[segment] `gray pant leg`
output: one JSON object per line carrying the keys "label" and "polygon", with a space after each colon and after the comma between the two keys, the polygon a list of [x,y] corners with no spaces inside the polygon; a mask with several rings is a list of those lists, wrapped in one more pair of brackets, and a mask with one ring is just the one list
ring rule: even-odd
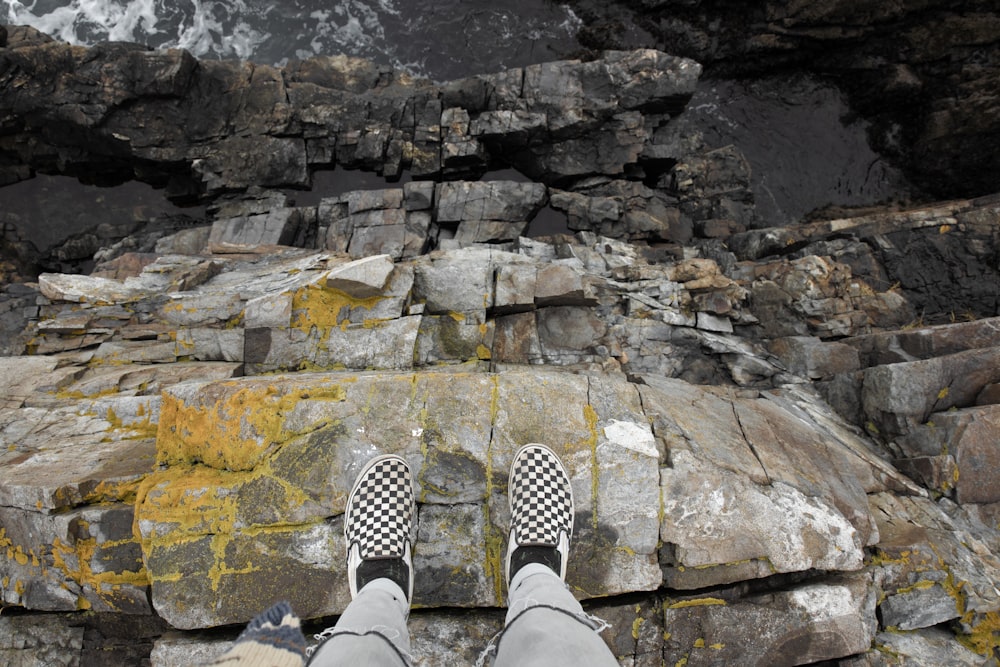
{"label": "gray pant leg", "polygon": [[406,623],[409,611],[409,605],[401,588],[389,579],[376,579],[362,588],[343,613],[327,639],[318,647],[308,664],[312,667],[397,667],[410,665],[410,639]]}
{"label": "gray pant leg", "polygon": [[618,663],[613,654],[595,630],[598,624],[586,614],[560,578],[544,565],[530,563],[519,571],[511,583],[506,627],[499,640],[494,667],[617,667]]}

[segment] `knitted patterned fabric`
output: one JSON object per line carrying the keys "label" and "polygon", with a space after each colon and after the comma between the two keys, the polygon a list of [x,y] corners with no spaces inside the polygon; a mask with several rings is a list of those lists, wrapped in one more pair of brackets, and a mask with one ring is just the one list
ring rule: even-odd
{"label": "knitted patterned fabric", "polygon": [[206,665],[212,667],[303,667],[305,660],[306,641],[300,627],[300,622],[287,602],[280,602],[263,612],[250,622],[228,651]]}

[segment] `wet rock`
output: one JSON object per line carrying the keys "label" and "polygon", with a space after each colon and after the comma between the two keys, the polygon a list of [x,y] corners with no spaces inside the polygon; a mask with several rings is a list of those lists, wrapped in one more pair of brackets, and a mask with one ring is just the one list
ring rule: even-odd
{"label": "wet rock", "polygon": [[[493,158],[502,156],[526,173],[551,180],[596,173],[620,175],[636,161],[649,137],[643,118],[681,111],[693,92],[701,68],[695,63],[651,50],[607,53],[600,61],[547,63],[440,87],[353,59],[321,58],[313,62],[293,62],[284,70],[248,63],[195,61],[186,51],[149,52],[136,47],[104,46],[88,51],[51,42],[4,51],[2,72],[30,72],[17,97],[0,101],[3,106],[32,121],[19,125],[3,180],[22,178],[21,164],[66,173],[120,174],[131,161],[142,161],[142,177],[158,184],[171,182],[171,195],[179,200],[210,199],[253,187],[308,187],[310,167],[333,165],[369,169],[395,179],[408,167],[419,177],[479,178]],[[32,148],[31,135],[47,135],[59,145]],[[115,82],[95,88],[77,85],[83,79]],[[64,124],[77,129],[73,132],[49,133],[48,128]],[[58,105],[47,99],[51,90],[65,91]],[[444,108],[440,98],[444,89],[452,105]]]}

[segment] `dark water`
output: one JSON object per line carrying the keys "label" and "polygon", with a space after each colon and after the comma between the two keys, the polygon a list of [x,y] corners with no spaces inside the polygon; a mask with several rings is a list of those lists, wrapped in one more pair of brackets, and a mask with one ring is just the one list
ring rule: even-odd
{"label": "dark water", "polygon": [[[0,21],[29,23],[64,40],[86,44],[108,39],[139,41],[155,47],[181,46],[202,57],[243,58],[276,63],[317,54],[348,53],[398,67],[439,81],[566,57],[580,50],[576,37],[581,22],[566,5],[544,0],[440,0],[418,3],[401,0],[286,0],[279,2],[257,0],[0,0]],[[814,80],[795,76],[746,82],[704,81],[680,121],[691,132],[700,133],[710,148],[734,143],[750,163],[759,215],[767,225],[789,225],[819,207],[870,205],[906,193],[903,178],[868,147],[864,124],[854,119],[838,89]],[[44,177],[0,189],[0,219],[14,223],[42,250],[85,228],[118,220],[145,220],[177,210],[147,186],[135,183],[115,188],[97,188],[59,177]],[[315,173],[313,192],[289,193],[299,205],[312,205],[322,197],[353,189],[392,187],[374,174],[338,171]],[[557,230],[562,221],[551,211],[530,227],[533,234]]]}
{"label": "dark water", "polygon": [[747,81],[702,81],[682,118],[695,131],[700,131],[709,147],[735,145],[745,156],[752,170],[751,180],[758,215],[767,226],[782,226],[795,223],[814,210],[830,206],[865,206],[908,195],[909,187],[902,174],[872,150],[867,139],[867,125],[852,114],[842,93],[830,84],[802,75],[787,75]]}
{"label": "dark water", "polygon": [[290,59],[343,53],[360,56],[439,81],[564,57],[578,47],[575,38],[581,22],[567,5],[543,0],[369,0],[141,0],[0,0],[0,22],[30,24],[65,41],[87,45],[106,40],[135,41],[155,47],[181,47],[200,57],[240,58],[281,65]]}

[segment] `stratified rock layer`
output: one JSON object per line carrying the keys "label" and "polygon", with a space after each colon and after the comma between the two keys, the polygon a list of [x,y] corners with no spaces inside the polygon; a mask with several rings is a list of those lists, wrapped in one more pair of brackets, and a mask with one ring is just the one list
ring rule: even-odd
{"label": "stratified rock layer", "polygon": [[[347,58],[319,58],[277,70],[245,63],[199,63],[183,52],[151,53],[133,46],[67,47],[19,31],[0,53],[4,178],[25,178],[27,165],[115,180],[125,164],[178,197],[211,201],[204,227],[162,233],[138,253],[125,240],[100,252],[94,275],[41,274],[37,283],[5,287],[0,305],[7,357],[0,359],[0,574],[2,604],[27,613],[0,616],[0,650],[9,661],[83,662],[116,654],[124,664],[184,665],[223,651],[239,626],[270,602],[286,597],[309,623],[328,624],[350,601],[344,578],[343,510],[353,476],[374,453],[398,452],[412,464],[418,488],[413,651],[423,665],[470,663],[503,622],[507,467],[519,444],[544,441],[560,453],[571,475],[578,513],[567,582],[588,610],[613,622],[603,636],[623,665],[837,662],[843,665],[894,665],[902,658],[988,665],[1000,643],[999,419],[996,266],[998,203],[990,197],[776,229],[757,217],[739,148],[705,146],[675,125],[699,71],[694,63],[652,51],[612,52],[593,62],[550,63],[437,86]],[[301,207],[270,187],[307,184],[309,169],[336,164],[440,179],[341,193]],[[569,235],[524,237],[545,209],[565,213]],[[942,317],[948,307],[967,307],[973,321],[920,327],[920,312]],[[475,180],[495,163],[517,166],[534,180]],[[159,129],[145,123],[160,112],[178,122]],[[939,269],[969,257],[952,282]],[[52,106],[46,84],[73,98]]]}

